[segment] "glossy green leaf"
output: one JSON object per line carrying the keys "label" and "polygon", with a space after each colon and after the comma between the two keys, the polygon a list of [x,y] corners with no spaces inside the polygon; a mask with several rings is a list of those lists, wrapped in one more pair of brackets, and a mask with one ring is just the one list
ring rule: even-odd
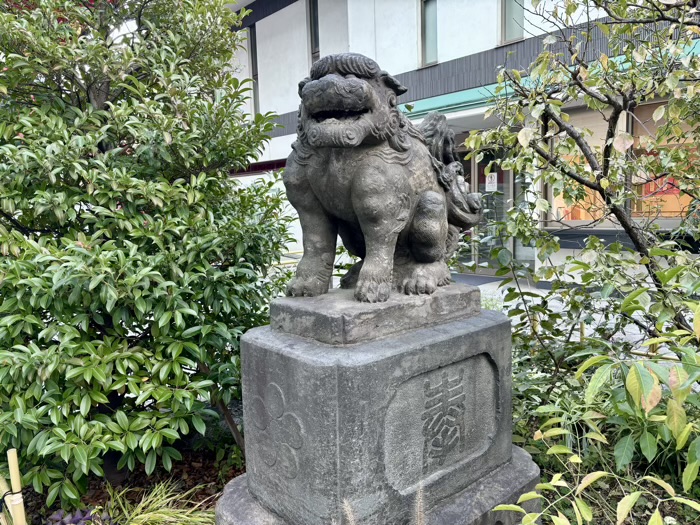
{"label": "glossy green leaf", "polygon": [[648,462],[652,462],[656,456],[657,452],[657,442],[656,437],[649,432],[645,430],[639,438],[639,443],[640,449],[643,455],[644,455]]}
{"label": "glossy green leaf", "polygon": [[617,441],[613,451],[617,470],[620,471],[629,465],[633,457],[635,449],[635,442],[634,437],[630,434],[628,434]]}

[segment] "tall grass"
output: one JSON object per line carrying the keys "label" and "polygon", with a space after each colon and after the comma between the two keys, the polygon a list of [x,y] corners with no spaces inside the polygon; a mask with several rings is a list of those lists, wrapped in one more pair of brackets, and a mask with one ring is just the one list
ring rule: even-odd
{"label": "tall grass", "polygon": [[[215,513],[212,507],[213,503],[213,497],[203,501],[194,501],[193,495],[203,487],[196,487],[184,493],[178,491],[176,483],[171,481],[157,484],[152,490],[143,494],[137,501],[133,502],[134,489],[127,489],[118,493],[110,488],[110,500],[106,509],[114,524],[124,525],[215,525]],[[94,525],[102,525],[96,521]]]}

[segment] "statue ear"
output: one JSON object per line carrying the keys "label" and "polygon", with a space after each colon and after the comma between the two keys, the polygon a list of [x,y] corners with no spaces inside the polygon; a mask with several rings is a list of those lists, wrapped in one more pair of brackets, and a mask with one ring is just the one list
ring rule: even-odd
{"label": "statue ear", "polygon": [[399,96],[407,92],[409,90],[402,85],[393,77],[383,70],[380,75],[386,85],[390,88]]}
{"label": "statue ear", "polygon": [[311,77],[307,77],[298,83],[298,93],[300,98],[301,98],[303,89],[306,84],[311,81]]}

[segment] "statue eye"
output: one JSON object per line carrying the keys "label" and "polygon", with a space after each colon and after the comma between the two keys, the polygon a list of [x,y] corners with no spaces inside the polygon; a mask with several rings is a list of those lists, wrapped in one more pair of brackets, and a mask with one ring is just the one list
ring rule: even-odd
{"label": "statue eye", "polygon": [[354,79],[359,78],[356,75],[352,74],[349,74],[345,75],[345,78],[350,79]]}

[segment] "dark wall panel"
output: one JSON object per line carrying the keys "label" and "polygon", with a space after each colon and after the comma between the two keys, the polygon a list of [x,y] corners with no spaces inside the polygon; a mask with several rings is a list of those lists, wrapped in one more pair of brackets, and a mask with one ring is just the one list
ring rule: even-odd
{"label": "dark wall panel", "polygon": [[300,0],[257,0],[245,7],[253,11],[251,14],[243,20],[243,27],[246,28],[288,6]]}
{"label": "dark wall panel", "polygon": [[[498,68],[504,65],[512,69],[526,69],[543,50],[543,40],[546,34],[516,42],[479,53],[396,75],[396,77],[409,91],[399,98],[400,103],[405,103],[469,89],[481,87],[495,83]],[[610,54],[607,40],[603,34],[595,25],[589,31],[590,37],[586,55],[586,60],[593,60],[603,53]],[[274,130],[272,137],[294,133],[296,126],[297,112],[292,112],[280,115],[278,122],[286,127]],[[575,32],[581,37],[582,27],[567,29],[564,33],[567,38]],[[563,46],[557,44],[550,47],[553,52],[564,52]],[[264,0],[257,0],[255,4]],[[296,85],[289,88],[296,89]]]}

